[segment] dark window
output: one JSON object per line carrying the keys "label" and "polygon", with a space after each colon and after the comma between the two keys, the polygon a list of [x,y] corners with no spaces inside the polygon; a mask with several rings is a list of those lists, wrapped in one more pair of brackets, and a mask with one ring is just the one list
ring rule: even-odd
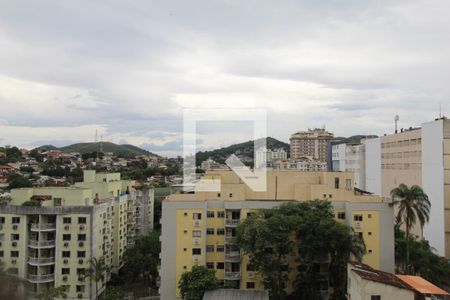
{"label": "dark window", "polygon": [[217,245],[216,250],[216,252],[224,252],[224,245]]}
{"label": "dark window", "polygon": [[12,217],[12,224],[19,224],[20,222],[20,217]]}
{"label": "dark window", "polygon": [[222,262],[218,262],[216,266],[217,269],[224,269],[224,263]]}
{"label": "dark window", "polygon": [[339,189],[339,177],[335,177],[335,189]]}
{"label": "dark window", "polygon": [[86,235],[84,234],[78,234],[78,241],[86,241]]}
{"label": "dark window", "polygon": [[62,268],[61,270],[61,274],[64,275],[69,275],[70,273],[70,268]]}
{"label": "dark window", "polygon": [[371,300],[381,300],[381,296],[379,295],[372,295],[371,298]]}
{"label": "dark window", "polygon": [[225,216],[225,212],[223,211],[218,211],[217,214],[217,218],[224,218]]}
{"label": "dark window", "polygon": [[207,268],[210,269],[214,269],[214,263],[210,262],[207,262],[206,265]]}
{"label": "dark window", "polygon": [[339,212],[337,215],[338,219],[345,219],[346,215],[345,212]]}
{"label": "dark window", "polygon": [[207,230],[207,235],[214,235],[214,228],[207,228],[207,229],[206,232]]}
{"label": "dark window", "polygon": [[66,241],[70,241],[71,239],[71,234],[63,234],[63,240]]}
{"label": "dark window", "polygon": [[78,224],[86,224],[86,217],[79,217],[78,220]]}
{"label": "dark window", "polygon": [[84,258],[85,256],[85,251],[78,251],[77,253],[77,257],[80,258]]}
{"label": "dark window", "polygon": [[11,251],[10,256],[13,257],[19,257],[19,251]]}
{"label": "dark window", "polygon": [[62,257],[65,258],[70,258],[70,251],[62,251]]}
{"label": "dark window", "polygon": [[354,215],[354,221],[363,221],[363,215]]}
{"label": "dark window", "polygon": [[247,282],[246,284],[246,288],[249,289],[254,289],[255,287],[255,282]]}
{"label": "dark window", "polygon": [[234,196],[233,195],[232,193],[229,193],[229,196],[230,198]]}
{"label": "dark window", "polygon": [[192,254],[195,255],[201,255],[201,249],[199,248],[193,248],[192,250]]}
{"label": "dark window", "polygon": [[77,285],[76,288],[76,292],[79,293],[83,293],[85,290],[85,286],[83,285]]}
{"label": "dark window", "polygon": [[11,240],[14,241],[18,241],[20,237],[19,234],[11,234]]}
{"label": "dark window", "polygon": [[63,223],[66,224],[71,224],[71,217],[64,217],[63,219]]}
{"label": "dark window", "polygon": [[215,212],[213,211],[207,211],[207,218],[214,218],[215,216]]}
{"label": "dark window", "polygon": [[193,219],[196,220],[201,220],[202,218],[202,214],[200,213],[193,213]]}
{"label": "dark window", "polygon": [[0,251],[0,257],[4,257],[4,251]]}
{"label": "dark window", "polygon": [[5,218],[4,217],[0,217],[0,224],[4,224],[5,222]]}
{"label": "dark window", "polygon": [[217,235],[224,235],[225,233],[224,229],[222,228],[218,228],[217,231]]}

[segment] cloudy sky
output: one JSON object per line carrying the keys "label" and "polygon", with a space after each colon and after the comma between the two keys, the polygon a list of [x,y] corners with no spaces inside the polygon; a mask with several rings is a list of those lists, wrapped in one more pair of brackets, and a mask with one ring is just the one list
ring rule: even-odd
{"label": "cloudy sky", "polygon": [[[311,127],[325,127],[337,135],[380,134],[393,131],[394,114],[400,114],[400,127],[416,126],[437,117],[440,103],[445,114],[450,112],[450,2],[429,0],[385,1],[298,1],[231,0],[125,1],[45,1],[0,0],[0,145],[11,144],[30,148],[42,144],[66,145],[70,143],[95,140],[95,130],[104,140],[137,145],[158,153],[173,155],[180,151],[183,126],[182,117],[184,108],[250,109],[267,109],[267,130],[269,135],[287,142],[291,133]],[[208,122],[198,127],[199,148],[210,148],[247,140],[251,137],[251,122]]]}

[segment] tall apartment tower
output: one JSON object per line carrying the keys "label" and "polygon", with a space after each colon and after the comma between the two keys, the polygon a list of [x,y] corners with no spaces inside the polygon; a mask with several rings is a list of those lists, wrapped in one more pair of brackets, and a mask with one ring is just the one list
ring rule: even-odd
{"label": "tall apartment tower", "polygon": [[[30,287],[18,297],[23,300],[27,295],[33,299],[46,288],[66,286],[67,299],[95,299],[95,285],[93,281],[83,276],[91,258],[103,257],[111,272],[118,272],[123,265],[123,256],[127,247],[134,245],[134,238],[137,232],[136,224],[137,216],[136,196],[133,181],[121,180],[119,173],[97,173],[93,171],[85,171],[84,180],[71,187],[54,187],[14,189],[11,191],[12,201],[6,206],[0,206],[0,257],[4,270],[27,281]],[[103,292],[106,282],[110,279],[111,273],[107,272],[104,281],[98,283],[99,294]],[[30,200],[40,201],[41,206],[25,206],[21,204]]]}
{"label": "tall apartment tower", "polygon": [[304,157],[309,157],[323,161],[327,161],[328,155],[327,156],[329,142],[334,138],[333,134],[323,129],[316,128],[316,129],[305,131],[301,131],[296,133],[291,136],[290,141],[290,151],[291,159],[295,160]]}
{"label": "tall apartment tower", "polygon": [[[210,192],[182,193],[171,195],[162,202],[161,263],[160,275],[161,279],[160,293],[161,299],[168,300],[182,299],[177,285],[183,272],[189,271],[195,265],[201,265],[216,271],[216,276],[225,286],[245,290],[264,290],[262,279],[249,263],[249,257],[233,246],[237,226],[250,212],[263,208],[272,208],[288,201],[303,201],[313,199],[331,200],[337,220],[354,228],[355,232],[363,236],[368,250],[362,261],[375,268],[390,272],[394,272],[394,238],[392,229],[394,225],[393,209],[378,196],[366,195],[359,195],[354,192],[353,174],[344,172],[305,172],[289,170],[271,170],[267,172],[267,192],[253,192],[233,171],[208,171],[202,178],[206,180],[219,180],[222,188],[219,193]],[[292,265],[289,272],[290,281],[286,283],[286,292],[293,292],[297,267]],[[328,285],[325,283],[321,292],[328,293]]]}
{"label": "tall apartment tower", "polygon": [[365,176],[365,190],[390,199],[390,191],[402,183],[409,185],[420,185],[428,195],[431,203],[431,210],[430,221],[424,226],[423,230],[417,225],[412,232],[420,237],[423,235],[437,251],[441,255],[450,258],[450,119],[440,118],[430,122],[423,123],[421,128],[412,128],[373,139],[364,140],[365,152],[365,168],[363,176]]}

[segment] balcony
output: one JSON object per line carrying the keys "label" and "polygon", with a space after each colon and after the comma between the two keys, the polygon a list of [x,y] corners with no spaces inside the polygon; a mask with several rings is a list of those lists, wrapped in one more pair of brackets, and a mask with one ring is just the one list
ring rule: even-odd
{"label": "balcony", "polygon": [[29,247],[32,248],[50,248],[55,247],[55,240],[45,240],[41,241],[33,240],[29,240]]}
{"label": "balcony", "polygon": [[227,219],[226,218],[225,223],[226,226],[235,227],[239,224],[240,220],[241,219]]}
{"label": "balcony", "polygon": [[28,281],[32,283],[43,283],[50,282],[54,281],[54,274],[38,275],[28,274],[27,277]]}
{"label": "balcony", "polygon": [[225,271],[225,277],[224,275],[225,280],[240,280],[241,276],[240,272],[229,272]]}
{"label": "balcony", "polygon": [[225,235],[225,243],[230,244],[234,243],[235,237],[236,236],[229,235]]}
{"label": "balcony", "polygon": [[55,264],[55,258],[53,257],[28,257],[28,264],[33,265],[50,265]]}
{"label": "balcony", "polygon": [[230,251],[225,253],[225,261],[228,262],[240,262],[241,256],[239,251]]}
{"label": "balcony", "polygon": [[31,224],[31,230],[34,231],[55,231],[56,229],[56,224],[54,223],[39,224],[33,223],[35,224]]}

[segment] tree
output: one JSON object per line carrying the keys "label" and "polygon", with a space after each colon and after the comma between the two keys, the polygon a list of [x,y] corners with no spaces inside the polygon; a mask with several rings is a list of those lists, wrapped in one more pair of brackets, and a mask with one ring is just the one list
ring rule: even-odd
{"label": "tree", "polygon": [[110,286],[105,290],[105,294],[102,298],[102,300],[121,300],[126,296],[126,292],[122,287],[116,286]]}
{"label": "tree", "polygon": [[424,224],[429,221],[431,204],[426,194],[421,187],[414,185],[410,188],[404,184],[400,184],[399,186],[391,191],[392,202],[389,204],[392,206],[398,206],[397,220],[405,224],[406,236],[406,254],[405,269],[406,273],[410,273],[409,256],[410,256],[409,245],[410,231],[417,221],[418,219],[422,230],[424,225]]}
{"label": "tree", "polygon": [[182,273],[178,286],[183,299],[188,300],[199,300],[203,299],[204,292],[208,290],[213,290],[219,287],[219,283],[215,276],[215,271],[207,268],[203,266],[193,266],[190,272],[186,272]]}
{"label": "tree", "polygon": [[109,270],[109,269],[105,262],[105,261],[104,257],[99,257],[101,258],[92,257],[89,262],[90,266],[87,270],[86,278],[87,277],[88,277],[95,282],[95,299],[98,299],[98,282],[104,282],[105,278],[105,273],[110,271]]}
{"label": "tree", "polygon": [[27,187],[31,187],[32,185],[30,181],[26,178],[20,175],[16,174],[11,174],[13,175],[8,176],[8,180],[9,186],[10,189]]}
{"label": "tree", "polygon": [[41,201],[35,200],[27,200],[29,201],[24,201],[26,202],[22,203],[22,206],[41,206],[42,202],[41,204]]}
{"label": "tree", "polygon": [[10,195],[0,195],[0,206],[2,206],[6,205],[12,200]]}
{"label": "tree", "polygon": [[52,287],[43,289],[38,295],[38,299],[41,300],[52,300],[55,298],[63,297],[67,296],[66,292],[67,286],[59,286],[61,287],[54,288]]}
{"label": "tree", "polygon": [[19,290],[18,285],[24,286],[24,282],[15,276],[4,270],[4,263],[0,261],[0,299],[19,299],[18,290]]}

